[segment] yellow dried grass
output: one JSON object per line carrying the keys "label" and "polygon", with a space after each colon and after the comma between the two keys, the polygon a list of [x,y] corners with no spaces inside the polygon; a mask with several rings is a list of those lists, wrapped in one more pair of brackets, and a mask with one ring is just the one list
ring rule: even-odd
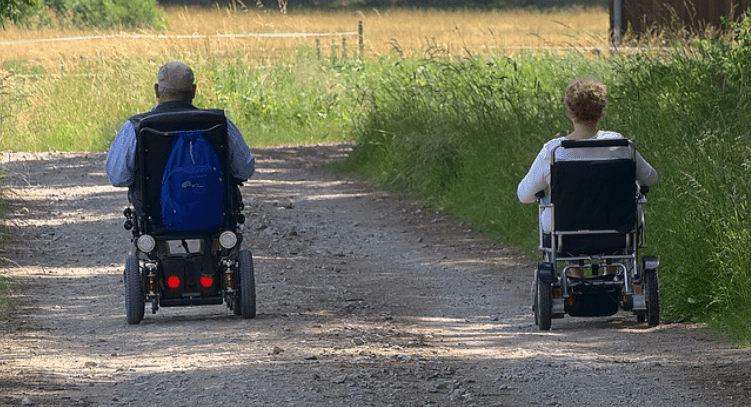
{"label": "yellow dried grass", "polygon": [[[166,30],[161,31],[151,30],[134,33],[45,29],[29,30],[10,26],[0,33],[0,62],[19,60],[32,60],[48,63],[94,58],[162,58],[166,55],[191,53],[206,54],[237,52],[247,58],[275,58],[290,54],[301,45],[315,46],[316,38],[225,38],[216,35],[266,33],[317,33],[356,32],[359,20],[364,23],[365,55],[380,56],[396,52],[403,55],[419,55],[428,54],[459,55],[514,54],[523,49],[535,49],[544,52],[553,52],[575,48],[607,48],[608,11],[600,8],[563,10],[555,12],[541,12],[529,10],[480,12],[476,11],[406,10],[395,9],[360,12],[294,12],[284,16],[276,11],[232,11],[224,9],[166,8],[164,12]],[[323,37],[319,39],[325,55],[332,53],[331,44],[341,49],[341,37]],[[58,41],[48,41],[55,38],[63,38],[112,35],[116,37]],[[347,51],[352,53],[356,51],[357,37],[347,37]],[[127,38],[131,34],[164,36],[168,38]],[[175,38],[182,35],[197,35],[201,38]]]}

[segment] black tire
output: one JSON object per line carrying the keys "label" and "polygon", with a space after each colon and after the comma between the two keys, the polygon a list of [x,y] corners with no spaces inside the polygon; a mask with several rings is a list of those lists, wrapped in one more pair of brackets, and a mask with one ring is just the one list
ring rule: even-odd
{"label": "black tire", "polygon": [[239,277],[240,281],[239,304],[240,313],[244,319],[248,319],[256,317],[256,302],[255,281],[252,255],[250,251],[246,250],[242,250],[239,254],[238,259]]}
{"label": "black tire", "polygon": [[242,314],[241,309],[241,303],[240,299],[241,297],[238,291],[236,291],[233,298],[233,305],[232,310],[234,314],[234,315],[238,315],[238,316]]}
{"label": "black tire", "polygon": [[649,326],[657,326],[660,322],[660,310],[659,297],[658,274],[656,269],[649,269],[645,271],[644,279],[645,277],[646,305],[647,309],[646,316],[646,321]]}
{"label": "black tire", "polygon": [[532,302],[532,309],[534,316],[534,324],[539,325],[538,315],[537,311],[538,307],[538,293],[537,295],[539,280],[535,278],[530,291],[530,295]]}
{"label": "black tire", "polygon": [[[233,314],[238,316],[242,315],[241,302],[241,295],[240,288],[236,288],[234,292],[234,296],[232,298],[233,304],[232,308]],[[240,278],[240,274],[239,267],[236,276],[236,278]]]}
{"label": "black tire", "polygon": [[125,292],[125,301],[127,324],[138,324],[144,318],[145,304],[145,299],[138,258],[136,254],[128,256],[126,261],[124,274]]}
{"label": "black tire", "polygon": [[540,330],[550,330],[552,321],[552,288],[550,283],[544,283],[538,279],[537,284],[536,314],[535,319]]}

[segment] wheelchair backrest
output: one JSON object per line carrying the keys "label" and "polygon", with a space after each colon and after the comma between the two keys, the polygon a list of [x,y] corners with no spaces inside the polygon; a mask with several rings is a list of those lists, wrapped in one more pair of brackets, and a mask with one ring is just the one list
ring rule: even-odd
{"label": "wheelchair backrest", "polygon": [[[162,186],[166,166],[177,138],[186,132],[199,133],[214,150],[219,159],[223,196],[213,197],[223,202],[221,206],[222,214],[220,228],[230,228],[234,226],[235,218],[235,201],[228,169],[229,158],[227,128],[227,121],[223,111],[210,109],[194,109],[161,113],[150,113],[138,118],[136,126],[137,143],[136,154],[136,188],[140,188],[144,221],[143,232],[151,234],[175,234],[175,231],[165,227],[162,215]],[[213,232],[216,230],[194,230],[192,234]],[[188,215],[202,218],[206,214],[196,213]]]}
{"label": "wheelchair backrest", "polygon": [[575,159],[556,159],[555,151],[551,160],[551,181],[550,188],[553,213],[553,234],[561,236],[562,245],[557,251],[575,254],[593,254],[606,253],[610,254],[623,250],[627,243],[626,235],[635,231],[637,219],[637,196],[635,151],[632,144],[626,139],[607,140],[564,141],[558,149],[582,149],[573,154]]}

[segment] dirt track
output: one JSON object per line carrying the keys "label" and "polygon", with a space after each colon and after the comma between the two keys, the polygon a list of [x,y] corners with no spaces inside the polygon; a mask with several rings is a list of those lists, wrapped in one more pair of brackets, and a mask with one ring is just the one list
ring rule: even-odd
{"label": "dirt track", "polygon": [[104,154],[2,154],[3,182],[13,193],[10,222],[15,241],[2,254],[12,266],[1,271],[23,283],[16,296],[20,303],[10,322],[0,322],[0,405],[101,406],[249,406],[386,405],[569,406],[639,405],[646,406],[746,406],[751,389],[751,352],[710,340],[706,330],[690,324],[664,324],[650,329],[625,312],[609,318],[554,320],[551,332],[538,332],[529,309],[529,282],[533,260],[483,239],[461,223],[402,196],[369,187],[366,183],[324,171],[322,165],[346,153],[347,145],[258,149],[258,174],[244,188],[247,218],[244,243],[254,252],[259,316],[245,321],[222,306],[161,309],[134,327],[125,323],[122,272],[129,236],[122,227],[125,190],[109,187],[103,169]]}

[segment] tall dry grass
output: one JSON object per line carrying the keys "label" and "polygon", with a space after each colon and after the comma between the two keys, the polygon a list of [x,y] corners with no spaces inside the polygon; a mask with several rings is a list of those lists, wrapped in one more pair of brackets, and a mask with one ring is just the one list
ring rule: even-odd
{"label": "tall dry grass", "polygon": [[[167,36],[167,38],[101,38],[82,40],[48,41],[52,39],[120,34],[119,28],[108,31],[88,31],[44,29],[30,30],[11,26],[0,32],[0,62],[26,60],[49,62],[87,58],[158,58],[169,54],[197,52],[215,54],[238,52],[262,60],[290,54],[301,45],[314,46],[316,38],[215,38],[215,35],[261,33],[317,33],[356,32],[359,20],[363,22],[365,37],[365,55],[380,56],[395,53],[406,56],[441,55],[482,55],[503,53],[516,54],[522,49],[534,48],[545,52],[582,47],[607,47],[608,15],[606,9],[596,8],[544,12],[528,10],[504,11],[456,11],[391,9],[362,12],[336,11],[306,11],[283,15],[275,11],[245,11],[222,9],[168,8],[163,11],[163,30],[142,30],[135,34]],[[331,46],[341,47],[341,38],[324,37],[319,39],[324,55],[332,53]],[[356,38],[348,38],[347,46],[353,53],[356,48]],[[191,39],[169,37],[194,34],[204,37]],[[27,42],[45,39],[49,42]]]}

